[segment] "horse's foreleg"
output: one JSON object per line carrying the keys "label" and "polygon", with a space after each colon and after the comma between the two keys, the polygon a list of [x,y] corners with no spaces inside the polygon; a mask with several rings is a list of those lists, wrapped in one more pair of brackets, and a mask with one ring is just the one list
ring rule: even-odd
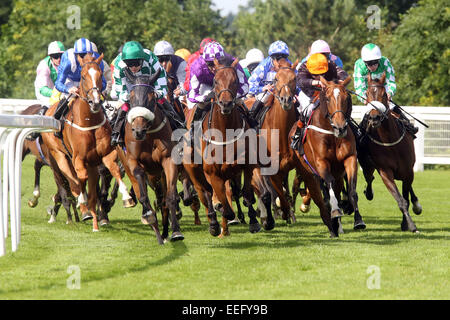
{"label": "horse's foreleg", "polygon": [[407,206],[407,201],[403,198],[398,189],[395,183],[393,174],[391,170],[380,169],[379,172],[382,179],[387,188],[397,202],[400,210],[403,215],[401,226],[401,230],[404,231],[408,230],[414,232],[418,232],[416,227],[409,214]]}
{"label": "horse's foreleg", "polygon": [[[272,196],[271,191],[272,187],[268,177],[266,176],[262,176],[259,168],[255,167],[252,171],[248,170],[245,171],[244,179],[244,186],[243,193],[244,199],[248,198],[248,193],[254,190],[258,198],[258,206],[260,210],[261,214],[260,214],[262,223],[264,229],[268,231],[274,229],[275,225],[275,220],[272,214]],[[256,218],[250,215],[252,206],[250,203],[249,208],[249,213],[250,223],[249,227],[251,232],[252,232],[251,226],[254,225],[253,229],[258,231],[259,225],[255,225]],[[248,182],[251,184],[252,188],[247,188],[245,183]]]}
{"label": "horse's foreleg", "polygon": [[97,215],[96,211],[97,201],[97,188],[99,180],[99,176],[98,169],[96,166],[89,166],[87,167],[88,179],[88,187],[89,191],[88,196],[88,207],[91,214],[93,218],[93,231],[95,232],[99,231]]}
{"label": "horse's foreleg", "polygon": [[177,196],[176,192],[177,192],[176,186],[177,182],[178,171],[177,167],[173,162],[171,158],[165,158],[162,163],[163,168],[165,176],[166,190],[165,201],[169,211],[172,230],[171,241],[183,240],[184,237],[180,230],[179,222],[176,216]]}
{"label": "horse's foreleg", "polygon": [[346,172],[348,185],[348,195],[349,199],[354,211],[354,230],[366,229],[366,226],[359,211],[358,202],[358,197],[356,189],[357,187],[357,177],[358,171],[357,173],[358,167],[357,160],[356,156],[347,158],[344,162]]}
{"label": "horse's foreleg", "polygon": [[284,175],[280,172],[277,173],[277,174],[270,176],[270,180],[277,194],[280,201],[280,206],[282,210],[282,219],[285,220],[289,224],[291,223],[290,208],[289,204],[285,196],[283,188],[283,181]]}
{"label": "horse's foreleg", "polygon": [[230,180],[230,184],[232,193],[233,200],[235,201],[238,213],[237,215],[240,222],[240,223],[245,224],[245,219],[241,206],[240,202],[241,184],[240,182],[241,176],[238,178]]}
{"label": "horse's foreleg", "polygon": [[34,185],[33,198],[28,200],[28,205],[33,208],[34,207],[38,204],[38,200],[40,196],[40,174],[41,170],[44,165],[44,163],[40,160],[36,158],[35,161],[34,165],[35,179]]}
{"label": "horse's foreleg", "polygon": [[411,201],[413,205],[413,211],[416,215],[420,215],[422,212],[422,207],[418,200],[418,199],[413,190],[413,188],[411,184],[410,189]]}
{"label": "horse's foreleg", "polygon": [[229,203],[227,198],[226,191],[225,181],[221,178],[217,176],[210,176],[208,180],[210,181],[215,194],[216,194],[218,200],[222,206],[222,223],[221,221],[222,231],[220,237],[229,236],[228,224],[228,220],[232,220],[235,218],[235,214]]}

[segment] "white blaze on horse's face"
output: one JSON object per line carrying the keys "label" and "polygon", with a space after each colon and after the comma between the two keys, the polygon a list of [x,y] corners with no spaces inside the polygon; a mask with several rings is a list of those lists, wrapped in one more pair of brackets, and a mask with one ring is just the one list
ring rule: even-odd
{"label": "white blaze on horse's face", "polygon": [[[93,85],[93,87],[97,87],[96,84],[96,78],[98,74],[98,71],[93,68],[90,68],[88,71],[88,72],[91,77]],[[94,104],[99,104],[100,102],[100,98],[99,94],[97,90],[92,90],[92,94],[94,99]]]}
{"label": "white blaze on horse's face", "polygon": [[336,87],[333,91],[336,102],[337,105],[338,103],[338,99],[340,94],[340,90],[337,88]]}

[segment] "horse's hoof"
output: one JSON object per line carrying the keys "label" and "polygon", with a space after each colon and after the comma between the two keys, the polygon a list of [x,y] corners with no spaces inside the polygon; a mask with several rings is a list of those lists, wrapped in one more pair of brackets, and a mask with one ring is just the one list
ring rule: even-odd
{"label": "horse's hoof", "polygon": [[98,227],[96,230],[94,227],[92,231],[95,232],[99,232],[99,231]]}
{"label": "horse's hoof", "polygon": [[186,199],[184,199],[182,198],[183,205],[187,207],[191,205],[192,205],[192,204],[194,200],[194,196],[192,196]]}
{"label": "horse's hoof", "polygon": [[215,224],[210,224],[209,231],[212,236],[217,237],[221,232],[220,227],[218,223],[213,223]]}
{"label": "horse's hoof", "polygon": [[332,219],[340,217],[344,216],[343,215],[340,209],[336,209],[338,210],[333,210],[331,213],[331,217]]}
{"label": "horse's hoof", "polygon": [[93,219],[93,216],[89,213],[83,213],[82,216],[81,220],[83,221],[87,221],[88,220]]}
{"label": "horse's hoof", "polygon": [[176,216],[177,220],[181,220],[182,216],[183,216],[181,211],[177,212]]}
{"label": "horse's hoof", "polygon": [[249,229],[250,233],[257,233],[261,231],[261,227],[259,223],[252,223],[254,224],[249,224]]}
{"label": "horse's hoof", "polygon": [[48,222],[50,224],[57,222],[56,221],[56,217],[53,215],[52,214]]}
{"label": "horse's hoof", "polygon": [[156,223],[156,216],[154,212],[148,211],[146,214],[141,216],[141,222],[145,225],[152,225]]}
{"label": "horse's hoof", "polygon": [[32,208],[36,207],[38,203],[38,200],[34,200],[30,199],[29,201],[28,199],[28,206]]}
{"label": "horse's hoof", "polygon": [[222,216],[229,221],[231,221],[235,219],[236,217],[234,213],[235,212],[230,212],[232,213],[223,213]]}
{"label": "horse's hoof", "polygon": [[123,207],[126,208],[131,208],[135,206],[136,206],[136,204],[132,198],[124,200],[123,201]]}
{"label": "horse's hoof", "polygon": [[310,205],[301,204],[300,209],[300,210],[302,213],[306,213],[310,211]]}
{"label": "horse's hoof", "polygon": [[266,231],[269,231],[274,229],[275,225],[275,221],[273,219],[271,220],[267,220],[263,222],[263,226]]}
{"label": "horse's hoof", "polygon": [[240,224],[240,221],[239,220],[235,218],[236,219],[234,219],[230,221],[228,221],[228,225],[236,225]]}
{"label": "horse's hoof", "polygon": [[279,197],[277,197],[275,201],[275,205],[279,208],[281,207],[281,203]]}
{"label": "horse's hoof", "polygon": [[367,189],[365,190],[364,191],[364,192],[366,199],[370,201],[374,199],[373,198],[374,195],[372,191],[368,191]]}
{"label": "horse's hoof", "polygon": [[365,223],[361,220],[357,221],[355,221],[354,224],[354,230],[362,230],[366,229],[366,227]]}
{"label": "horse's hoof", "polygon": [[413,211],[416,215],[420,215],[422,212],[422,205],[421,207],[420,203],[417,202],[413,204]]}
{"label": "horse's hoof", "polygon": [[216,202],[213,206],[214,210],[217,211],[222,211],[220,210],[224,207],[223,206],[219,201],[217,204]]}
{"label": "horse's hoof", "polygon": [[110,224],[109,220],[107,219],[102,219],[99,221],[99,225],[101,226],[105,226]]}
{"label": "horse's hoof", "polygon": [[66,225],[70,225],[74,223],[73,222],[72,220],[67,220],[66,223]]}
{"label": "horse's hoof", "polygon": [[199,219],[195,219],[194,222],[195,225],[201,225],[201,220]]}
{"label": "horse's hoof", "polygon": [[175,241],[184,240],[184,236],[183,235],[181,232],[173,232],[171,237],[170,240],[170,241],[174,242]]}

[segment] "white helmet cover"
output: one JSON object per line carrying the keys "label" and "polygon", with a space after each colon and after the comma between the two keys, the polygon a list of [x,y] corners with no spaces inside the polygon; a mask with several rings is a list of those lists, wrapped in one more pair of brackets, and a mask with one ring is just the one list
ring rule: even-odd
{"label": "white helmet cover", "polygon": [[376,45],[372,43],[370,43],[365,45],[364,45],[361,51],[361,57],[363,61],[367,61],[378,60],[382,57],[380,48]]}
{"label": "white helmet cover", "polygon": [[172,55],[174,54],[174,50],[171,44],[168,42],[164,40],[163,40],[156,43],[154,49],[154,54],[157,56],[168,55]]}

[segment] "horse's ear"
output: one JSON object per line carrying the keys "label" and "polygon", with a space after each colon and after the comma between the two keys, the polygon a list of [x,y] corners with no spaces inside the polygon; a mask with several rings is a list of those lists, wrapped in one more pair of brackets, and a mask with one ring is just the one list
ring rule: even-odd
{"label": "horse's ear", "polygon": [[156,74],[153,74],[149,80],[149,83],[147,84],[153,85],[153,84],[159,77],[162,70],[160,69],[162,68],[158,68],[155,73]]}
{"label": "horse's ear", "polygon": [[123,69],[125,75],[127,79],[131,84],[135,84],[137,77],[130,72],[127,67]]}
{"label": "horse's ear", "polygon": [[343,85],[345,87],[348,85],[351,80],[351,76],[348,76],[345,80],[341,81],[339,81],[339,84]]}
{"label": "horse's ear", "polygon": [[83,58],[79,57],[81,56],[77,54],[76,57],[80,65],[83,65]]}
{"label": "horse's ear", "polygon": [[236,58],[231,65],[234,69],[235,68],[239,62],[239,60],[240,59]]}
{"label": "horse's ear", "polygon": [[104,56],[103,52],[95,61],[97,64],[101,64],[100,63],[102,60]]}
{"label": "horse's ear", "polygon": [[368,82],[369,84],[372,83],[373,80],[370,71],[368,74]]}
{"label": "horse's ear", "polygon": [[386,77],[386,75],[384,71],[380,79],[380,83],[384,85]]}
{"label": "horse's ear", "polygon": [[319,76],[321,83],[325,85],[325,86],[329,86],[329,82],[322,76]]}
{"label": "horse's ear", "polygon": [[166,65],[166,69],[165,69],[168,74],[171,70],[173,66],[172,62],[170,59]]}
{"label": "horse's ear", "polygon": [[220,65],[219,61],[215,58],[214,60],[214,64],[217,69]]}
{"label": "horse's ear", "polygon": [[295,62],[292,66],[293,70],[294,68],[295,70],[298,65],[299,61],[298,57]]}

